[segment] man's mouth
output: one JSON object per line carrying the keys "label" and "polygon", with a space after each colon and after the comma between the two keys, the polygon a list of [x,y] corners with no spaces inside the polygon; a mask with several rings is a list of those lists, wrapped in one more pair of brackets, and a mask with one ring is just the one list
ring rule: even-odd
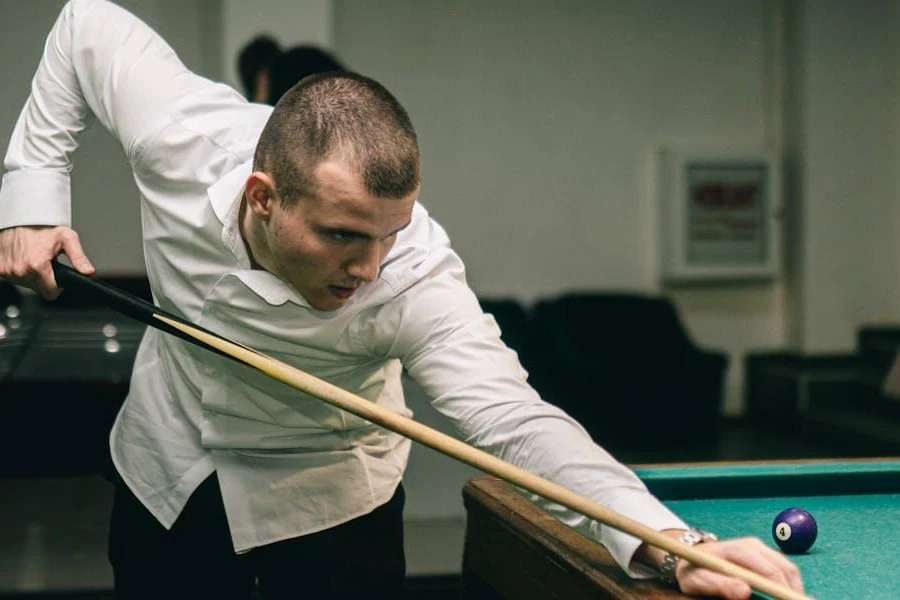
{"label": "man's mouth", "polygon": [[352,296],[359,288],[359,286],[347,287],[345,286],[332,285],[328,286],[331,293],[335,296],[341,299],[346,299]]}

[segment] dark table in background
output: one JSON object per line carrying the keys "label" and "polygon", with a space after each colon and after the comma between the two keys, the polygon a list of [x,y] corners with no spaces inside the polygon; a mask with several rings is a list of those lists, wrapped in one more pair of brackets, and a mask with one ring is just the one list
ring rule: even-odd
{"label": "dark table in background", "polygon": [[46,303],[32,296],[11,294],[7,287],[0,305],[0,416],[0,476],[53,476],[102,472],[107,466],[109,428],[126,394],[136,350],[145,326],[109,309],[79,305],[72,302]]}

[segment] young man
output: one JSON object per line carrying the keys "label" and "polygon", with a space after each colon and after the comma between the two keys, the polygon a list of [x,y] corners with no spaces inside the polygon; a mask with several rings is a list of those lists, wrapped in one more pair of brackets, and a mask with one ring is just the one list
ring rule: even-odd
{"label": "young man", "polygon": [[[103,0],[75,0],[65,7],[51,34],[29,98],[11,141],[0,198],[0,275],[54,297],[59,293],[49,263],[62,250],[81,273],[94,273],[69,222],[69,171],[78,133],[92,114],[118,138],[129,160],[141,195],[147,274],[160,307],[406,415],[399,375],[405,368],[434,399],[434,406],[454,422],[464,440],[677,538],[687,526],[657,501],[631,472],[610,457],[569,416],[542,401],[528,384],[514,353],[502,344],[494,321],[482,313],[446,236],[418,202],[420,179],[417,140],[406,112],[380,84],[347,73],[315,76],[289,91],[275,109],[247,103],[235,91],[189,73],[168,46],[138,19]],[[110,556],[120,597],[246,597],[257,578],[264,598],[396,596],[404,576],[401,481],[410,441],[174,338],[148,329],[138,352],[129,395],[111,433],[111,452],[120,478],[111,523]],[[574,513],[550,507],[561,519],[605,544],[623,567],[634,576],[657,576],[665,553]],[[707,550],[798,589],[803,587],[795,565],[757,540],[707,541]],[[672,577],[685,593],[749,598],[748,585],[677,561]]]}

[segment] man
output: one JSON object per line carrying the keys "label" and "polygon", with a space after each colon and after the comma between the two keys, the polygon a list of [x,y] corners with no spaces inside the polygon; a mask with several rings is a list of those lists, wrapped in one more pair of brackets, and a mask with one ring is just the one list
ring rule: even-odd
{"label": "man", "polygon": [[[155,299],[161,308],[291,364],[405,415],[400,378],[402,368],[421,384],[467,442],[679,538],[687,526],[651,496],[635,476],[596,445],[572,418],[542,401],[528,384],[514,353],[502,344],[494,321],[482,313],[445,234],[418,202],[420,179],[417,140],[406,112],[382,86],[364,77],[347,73],[313,76],[288,92],[274,109],[247,103],[232,90],[189,73],[166,44],[141,22],[106,0],[76,0],[66,5],[51,34],[28,101],[11,140],[0,197],[0,274],[52,298],[59,294],[48,261],[63,251],[82,274],[94,271],[69,223],[68,173],[78,133],[92,114],[122,143],[141,193],[145,259]],[[190,597],[246,598],[256,578],[263,597],[396,597],[404,576],[401,479],[409,450],[409,441],[175,338],[148,329],[139,350],[128,396],[112,430],[110,446],[119,477],[111,523],[109,552],[120,597]],[[749,598],[747,584],[668,558],[634,538],[552,506],[559,518],[605,544],[625,570],[635,576],[656,576],[664,562],[683,592]],[[706,549],[799,590],[803,587],[795,565],[757,540],[707,541]]]}

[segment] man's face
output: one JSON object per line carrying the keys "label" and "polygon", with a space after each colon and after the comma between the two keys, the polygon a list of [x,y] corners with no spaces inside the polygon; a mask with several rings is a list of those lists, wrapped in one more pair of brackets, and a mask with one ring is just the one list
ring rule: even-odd
{"label": "man's face", "polygon": [[409,224],[418,190],[401,199],[380,198],[372,195],[365,189],[361,179],[337,159],[328,159],[318,164],[314,174],[317,185],[316,198],[302,198],[286,205],[282,200],[273,201],[271,217],[265,228],[265,236],[272,264],[279,275],[295,287],[314,309],[326,311],[336,310],[345,304],[361,286],[376,279],[382,262],[396,241],[397,233]]}

